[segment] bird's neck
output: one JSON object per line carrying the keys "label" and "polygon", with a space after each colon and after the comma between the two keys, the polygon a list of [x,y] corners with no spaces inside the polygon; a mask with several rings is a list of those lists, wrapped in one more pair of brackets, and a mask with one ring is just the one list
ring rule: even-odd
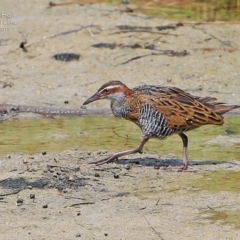
{"label": "bird's neck", "polygon": [[127,101],[127,97],[125,93],[124,92],[120,92],[117,94],[112,98],[111,99],[111,107],[113,114],[117,117],[121,117],[126,118],[128,113],[128,107],[126,103]]}

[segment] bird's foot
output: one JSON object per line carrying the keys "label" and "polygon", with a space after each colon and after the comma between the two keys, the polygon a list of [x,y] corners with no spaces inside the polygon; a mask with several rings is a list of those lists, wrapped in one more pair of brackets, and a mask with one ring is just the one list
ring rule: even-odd
{"label": "bird's foot", "polygon": [[177,166],[173,166],[161,167],[162,170],[180,172],[182,172],[188,169],[188,166],[193,166],[192,164],[188,163],[187,164],[183,164],[183,165],[179,167],[180,166],[175,167]]}
{"label": "bird's foot", "polygon": [[118,157],[115,156],[115,154],[111,154],[113,155],[110,155],[99,160],[88,163],[90,164],[94,164],[98,166],[98,165],[102,165],[106,163],[113,162],[119,159],[118,158]]}

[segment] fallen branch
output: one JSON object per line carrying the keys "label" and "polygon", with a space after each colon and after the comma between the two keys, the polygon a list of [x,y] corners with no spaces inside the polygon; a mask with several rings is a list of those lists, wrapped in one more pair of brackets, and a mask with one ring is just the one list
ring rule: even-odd
{"label": "fallen branch", "polygon": [[132,58],[119,64],[115,65],[116,66],[126,64],[130,62],[144,57],[151,56],[165,55],[173,57],[175,56],[179,57],[183,57],[189,55],[189,53],[185,50],[181,52],[179,52],[172,50],[156,50],[158,51],[157,53],[151,52],[153,53],[137,56]]}
{"label": "fallen branch", "polygon": [[111,110],[104,109],[100,110],[94,109],[86,109],[78,108],[80,109],[61,108],[43,107],[37,106],[17,105],[13,105],[2,103],[4,104],[0,104],[0,114],[7,114],[25,112],[29,112],[39,114],[48,115],[46,116],[56,115],[75,116],[88,116],[103,115],[103,116],[107,115],[111,115]]}

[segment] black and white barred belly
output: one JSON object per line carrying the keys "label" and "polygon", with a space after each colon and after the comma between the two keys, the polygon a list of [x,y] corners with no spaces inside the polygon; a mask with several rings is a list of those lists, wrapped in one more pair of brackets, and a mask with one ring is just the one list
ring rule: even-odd
{"label": "black and white barred belly", "polygon": [[137,122],[142,131],[142,137],[147,138],[156,138],[163,139],[175,133],[175,130],[169,128],[163,114],[162,114],[158,111],[153,109],[149,104],[144,104],[139,113],[139,118]]}

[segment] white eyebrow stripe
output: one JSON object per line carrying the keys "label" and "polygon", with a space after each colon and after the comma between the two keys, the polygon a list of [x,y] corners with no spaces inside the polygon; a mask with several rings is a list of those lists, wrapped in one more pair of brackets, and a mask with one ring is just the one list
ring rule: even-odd
{"label": "white eyebrow stripe", "polygon": [[119,85],[115,85],[113,86],[108,86],[103,89],[98,93],[100,93],[107,89],[108,90],[113,89],[121,86]]}

